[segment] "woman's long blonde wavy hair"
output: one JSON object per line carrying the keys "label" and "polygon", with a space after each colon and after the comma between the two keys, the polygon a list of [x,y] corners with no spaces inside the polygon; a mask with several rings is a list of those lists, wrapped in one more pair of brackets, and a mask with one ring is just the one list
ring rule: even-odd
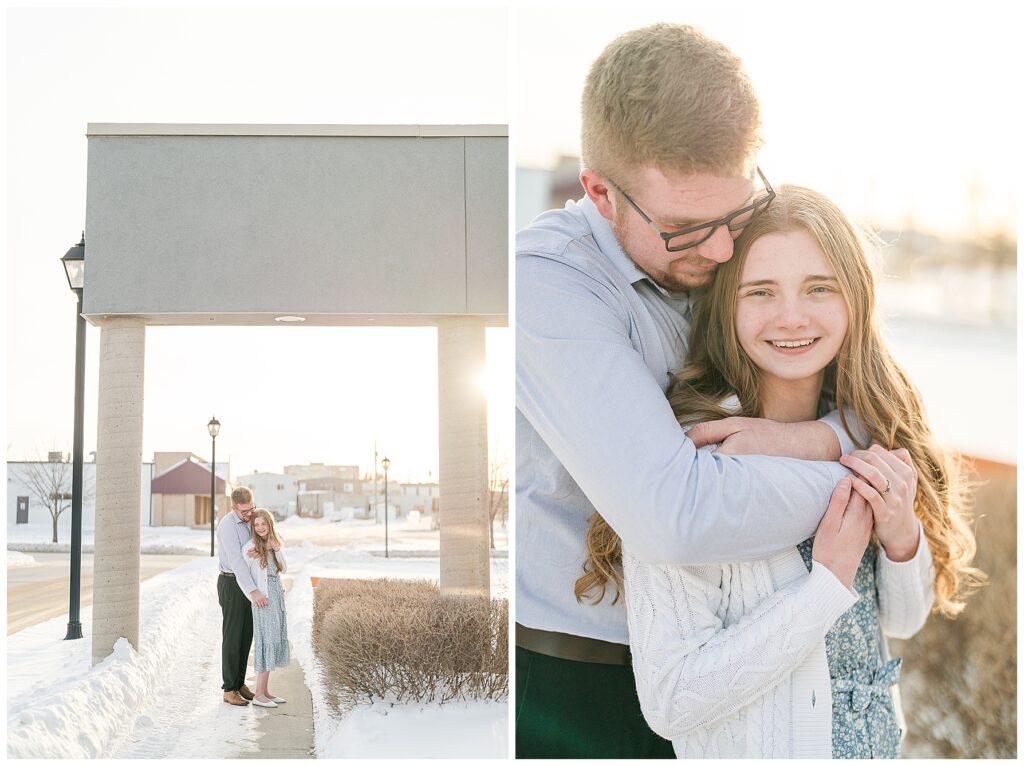
{"label": "woman's long blonde wavy hair", "polygon": [[[812,234],[833,267],[848,311],[849,329],[835,360],[825,370],[822,397],[837,408],[847,433],[846,411],[851,409],[872,441],[889,450],[903,447],[909,452],[919,477],[914,511],[921,520],[934,563],[935,610],[952,617],[961,612],[970,590],[984,582],[984,574],[970,566],[977,549],[966,502],[967,484],[962,457],[939,446],[929,427],[916,391],[885,345],[875,315],[875,289],[868,236],[856,229],[831,201],[819,193],[797,186],[782,186],[768,209],[752,221],[736,241],[734,257],[718,267],[715,281],[694,309],[687,366],[674,377],[667,394],[678,421],[684,425],[736,415],[761,417],[760,371],[741,348],[735,329],[736,301],[743,265],[752,243],[764,235],[800,229]],[[615,588],[615,604],[622,593],[621,541],[600,514],[593,513],[586,538],[587,559],[575,587],[576,600],[602,601],[610,584]],[[722,402],[734,393],[740,402],[740,412],[723,409]]]}
{"label": "woman's long blonde wavy hair", "polygon": [[[253,511],[252,522],[252,537],[261,567],[265,569],[268,565],[268,555],[273,555],[279,572],[285,572],[284,563],[268,547],[268,543],[272,541],[279,546],[283,545],[277,534],[273,514],[266,509],[258,508]],[[256,518],[262,518],[267,521],[269,529],[266,542],[257,533],[255,527]]]}

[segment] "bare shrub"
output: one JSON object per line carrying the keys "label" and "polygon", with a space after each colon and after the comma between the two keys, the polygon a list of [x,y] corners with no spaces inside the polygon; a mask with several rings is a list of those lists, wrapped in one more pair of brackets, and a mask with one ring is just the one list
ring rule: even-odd
{"label": "bare shrub", "polygon": [[978,519],[976,529],[978,552],[975,564],[987,574],[991,583],[969,598],[964,613],[954,621],[933,614],[923,630],[908,642],[892,642],[893,653],[905,657],[901,688],[909,732],[903,748],[903,757],[980,758],[1016,758],[1016,472],[995,475],[976,491],[974,505]]}
{"label": "bare shrub", "polygon": [[350,580],[322,580],[316,588],[313,609],[313,641],[330,701],[338,709],[347,709],[357,704],[382,700],[397,702],[445,702],[457,700],[502,700],[508,697],[508,602],[504,599],[468,598],[442,595],[438,586],[430,582],[385,579]]}

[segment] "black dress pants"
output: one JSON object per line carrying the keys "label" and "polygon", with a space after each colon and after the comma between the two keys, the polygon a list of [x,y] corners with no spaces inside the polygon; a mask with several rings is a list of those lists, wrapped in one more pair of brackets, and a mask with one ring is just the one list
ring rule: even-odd
{"label": "black dress pants", "polygon": [[223,690],[228,691],[237,691],[244,684],[249,652],[251,648],[253,635],[253,624],[251,602],[242,592],[233,576],[219,575],[217,585],[219,602],[222,612],[222,662]]}

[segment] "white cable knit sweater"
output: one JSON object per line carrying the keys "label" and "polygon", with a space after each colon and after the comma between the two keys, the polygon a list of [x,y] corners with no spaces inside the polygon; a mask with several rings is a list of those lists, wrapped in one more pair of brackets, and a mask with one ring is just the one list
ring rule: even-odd
{"label": "white cable knit sweater", "polygon": [[[825,567],[816,562],[810,574],[795,547],[769,559],[748,563],[686,567],[646,564],[623,550],[625,593],[633,664],[641,707],[652,730],[673,742],[677,757],[831,757],[831,689],[824,639],[834,622],[858,599]],[[903,639],[917,633],[927,617],[933,599],[931,558],[922,528],[916,556],[906,563],[891,562],[880,549],[876,573],[883,633]]]}

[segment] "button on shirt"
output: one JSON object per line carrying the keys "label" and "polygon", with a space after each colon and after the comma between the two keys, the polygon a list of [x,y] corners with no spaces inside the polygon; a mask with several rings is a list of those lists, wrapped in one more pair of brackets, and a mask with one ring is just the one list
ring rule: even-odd
{"label": "button on shirt", "polygon": [[220,572],[234,573],[236,582],[247,598],[257,587],[252,577],[242,549],[245,544],[252,540],[252,532],[250,524],[242,520],[235,512],[231,511],[220,520],[216,532]]}
{"label": "button on shirt", "polygon": [[[812,536],[837,482],[849,472],[839,464],[762,456],[725,456],[698,450],[683,434],[664,395],[673,374],[685,365],[692,294],[667,292],[644,275],[622,251],[608,223],[588,198],[541,215],[517,235],[516,262],[516,567],[517,621],[529,627],[628,644],[625,610],[608,595],[599,605],[576,603],[573,584],[582,573],[588,516],[597,508],[636,556],[648,562],[686,565],[737,562],[763,559]],[[843,452],[854,448],[834,412],[824,420],[836,430]]]}

